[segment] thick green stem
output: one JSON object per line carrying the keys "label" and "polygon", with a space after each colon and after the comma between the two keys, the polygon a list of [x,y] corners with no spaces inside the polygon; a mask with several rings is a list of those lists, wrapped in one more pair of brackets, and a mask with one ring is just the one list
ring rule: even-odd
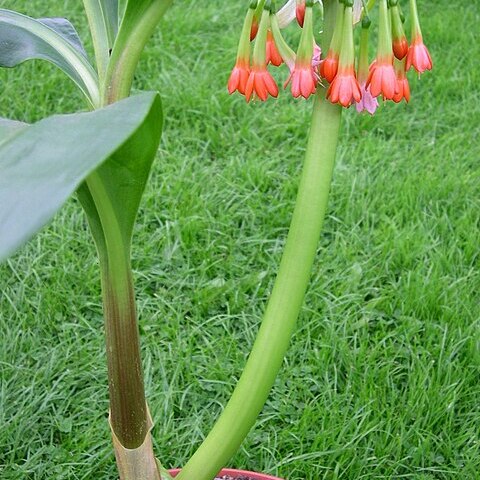
{"label": "thick green stem", "polygon": [[228,404],[209,435],[179,475],[177,480],[211,480],[236,452],[257,418],[266,401],[287,350],[309,281],[327,205],[341,120],[341,108],[326,101],[324,89],[319,89],[315,102],[312,122],[305,162],[290,230],[276,281],[258,335],[244,371]]}
{"label": "thick green stem", "polygon": [[103,292],[110,399],[111,424],[115,434],[123,446],[130,449],[138,448],[144,442],[148,432],[147,413],[140,354],[140,346],[130,262],[130,248],[120,229],[108,195],[98,174],[93,172],[86,181],[95,202],[105,235],[106,252],[99,252],[102,272],[102,288]]}

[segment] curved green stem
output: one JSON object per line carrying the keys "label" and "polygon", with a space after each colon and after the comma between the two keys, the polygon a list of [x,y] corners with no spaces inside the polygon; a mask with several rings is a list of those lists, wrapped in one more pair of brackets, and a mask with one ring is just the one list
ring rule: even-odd
{"label": "curved green stem", "polygon": [[327,205],[341,120],[341,108],[326,101],[324,89],[320,89],[314,104],[313,119],[306,154],[305,164],[299,188],[297,200],[287,241],[276,281],[254,346],[245,368],[231,399],[209,435],[179,475],[177,480],[211,480],[235,453],[253,425],[266,401],[287,350],[309,281]]}

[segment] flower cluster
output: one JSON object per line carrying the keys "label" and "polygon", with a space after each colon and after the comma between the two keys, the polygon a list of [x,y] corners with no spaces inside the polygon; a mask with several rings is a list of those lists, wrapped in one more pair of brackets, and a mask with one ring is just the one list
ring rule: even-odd
{"label": "flower cluster", "polygon": [[[315,39],[314,27],[315,7],[323,8],[321,0],[290,0],[276,13],[272,0],[252,0],[246,16],[238,48],[237,60],[228,82],[229,94],[238,91],[249,101],[254,98],[264,101],[270,96],[278,97],[279,89],[275,80],[268,70],[268,65],[279,66],[285,63],[290,72],[284,87],[290,86],[292,96],[308,98],[320,88],[327,88],[326,96],[331,102],[347,107],[355,103],[357,111],[373,114],[378,106],[378,97],[398,103],[404,100],[410,102],[410,90],[407,73],[413,67],[419,74],[432,69],[432,61],[427,48],[424,44],[415,0],[410,0],[411,39],[409,45],[404,27],[405,18],[400,5],[401,0],[378,0],[379,9],[378,24],[378,45],[375,59],[371,62],[368,55],[370,21],[369,12],[376,2],[371,0],[325,0],[336,3],[336,19],[332,37],[326,52],[322,52]],[[280,31],[294,20],[303,29],[296,52],[291,49]],[[357,25],[361,27],[360,42],[357,59],[355,53],[354,30]]]}

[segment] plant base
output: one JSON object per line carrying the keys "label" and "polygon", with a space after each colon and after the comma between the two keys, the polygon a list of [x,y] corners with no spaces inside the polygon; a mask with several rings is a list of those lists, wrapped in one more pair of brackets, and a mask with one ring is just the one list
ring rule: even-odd
{"label": "plant base", "polygon": [[114,432],[110,422],[113,443],[117,465],[120,477],[120,480],[162,480],[161,476],[159,472],[153,450],[151,431],[153,427],[153,422],[148,412],[148,431],[145,440],[141,446],[135,449],[127,449],[121,444]]}

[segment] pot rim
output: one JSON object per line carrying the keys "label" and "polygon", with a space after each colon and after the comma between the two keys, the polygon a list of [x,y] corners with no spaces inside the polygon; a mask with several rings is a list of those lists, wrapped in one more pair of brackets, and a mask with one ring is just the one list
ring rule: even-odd
{"label": "pot rim", "polygon": [[[243,470],[231,469],[226,468],[221,470],[220,475],[229,475],[233,476],[238,475],[249,476],[255,480],[283,480],[278,477],[271,476],[266,474],[248,471]],[[170,469],[169,472],[174,476],[178,474],[182,469]]]}

